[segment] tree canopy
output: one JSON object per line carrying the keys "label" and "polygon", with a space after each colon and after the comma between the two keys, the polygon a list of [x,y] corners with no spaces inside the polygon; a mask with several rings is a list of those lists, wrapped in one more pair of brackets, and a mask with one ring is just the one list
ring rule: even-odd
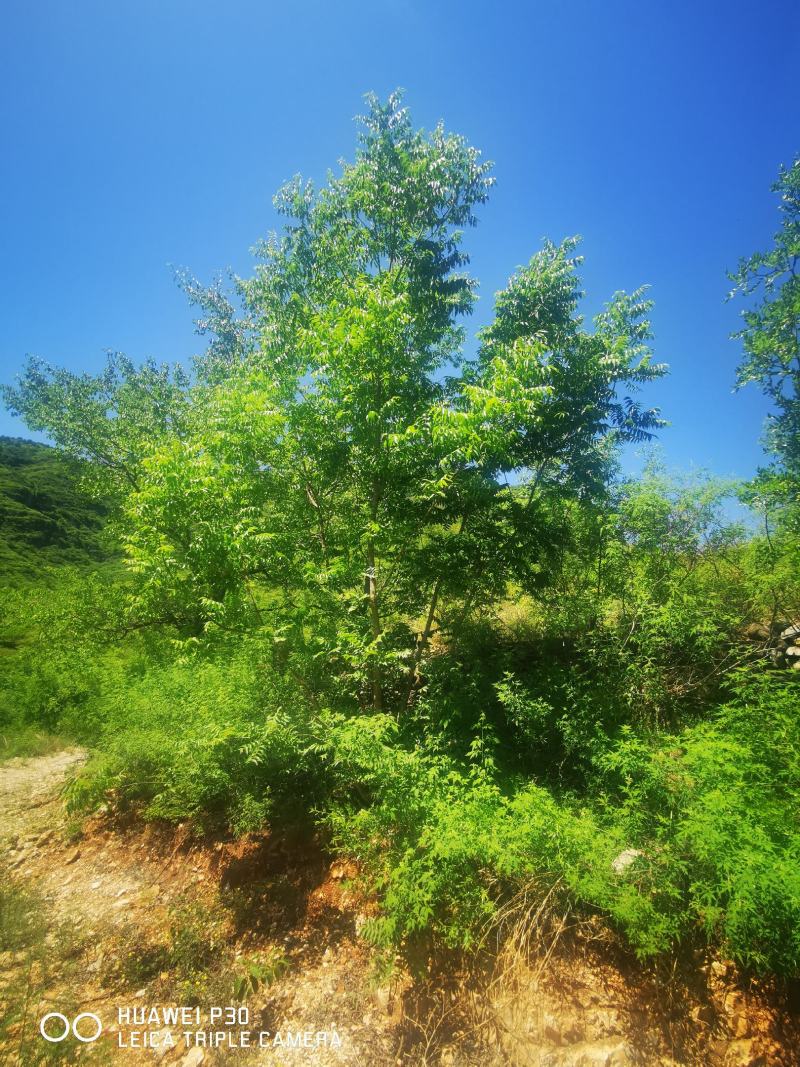
{"label": "tree canopy", "polygon": [[755,299],[742,313],[744,324],[734,337],[742,341],[744,354],[737,369],[737,387],[753,383],[760,387],[772,405],[766,432],[766,445],[777,461],[770,469],[762,472],[755,485],[757,491],[789,508],[795,523],[800,524],[800,277],[800,156],[788,167],[782,167],[772,190],[780,196],[781,227],[774,235],[772,248],[743,258],[730,278],[735,283],[730,295]]}
{"label": "tree canopy", "polygon": [[206,314],[199,327],[212,341],[190,372],[112,355],[102,376],[75,375],[33,359],[16,387],[5,390],[11,407],[72,455],[93,460],[99,488],[115,497],[120,534],[136,579],[131,610],[139,619],[174,625],[187,640],[267,622],[276,634],[312,644],[362,700],[375,706],[412,699],[419,666],[433,634],[454,613],[472,612],[511,581],[533,588],[547,571],[547,501],[554,498],[600,499],[617,444],[648,438],[661,420],[633,398],[634,389],[665,371],[651,360],[645,291],[615,294],[589,329],[580,314],[578,240],[545,244],[496,297],[494,321],[480,334],[477,358],[465,362],[463,318],[473,307],[477,283],[470,277],[463,236],[491,188],[490,166],[465,140],[439,126],[431,132],[416,130],[397,93],[383,103],[370,96],[355,158],[318,190],[298,177],[278,192],[275,206],[287,219],[283,232],[262,243],[254,276],[235,280],[240,307],[220,290],[184,280],[189,296]]}

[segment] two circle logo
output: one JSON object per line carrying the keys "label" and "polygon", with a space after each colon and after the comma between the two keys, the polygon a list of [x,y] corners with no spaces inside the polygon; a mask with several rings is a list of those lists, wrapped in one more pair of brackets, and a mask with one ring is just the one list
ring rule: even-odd
{"label": "two circle logo", "polygon": [[[71,1022],[66,1016],[58,1012],[50,1012],[40,1020],[39,1029],[42,1036],[47,1042],[58,1043],[66,1039],[71,1032],[78,1041],[88,1043],[95,1041],[100,1035],[102,1031],[102,1022],[96,1014],[89,1012],[80,1013]],[[90,1034],[81,1032],[78,1027],[82,1020],[90,1020],[96,1027],[95,1032]],[[57,1023],[51,1023],[48,1027],[49,1020],[57,1020]],[[88,1030],[88,1026],[84,1026],[84,1030]],[[62,1028],[61,1032],[55,1032]]]}

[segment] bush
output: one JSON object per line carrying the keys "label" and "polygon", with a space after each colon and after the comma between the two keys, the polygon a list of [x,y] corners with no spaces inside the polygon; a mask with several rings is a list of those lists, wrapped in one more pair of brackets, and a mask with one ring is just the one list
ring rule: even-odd
{"label": "bush", "polygon": [[[411,950],[422,938],[462,947],[473,946],[500,902],[525,883],[539,884],[542,895],[554,888],[577,908],[605,912],[642,959],[668,950],[682,939],[706,939],[751,969],[793,975],[800,971],[800,842],[794,818],[800,807],[800,743],[796,684],[749,672],[739,677],[737,699],[719,709],[711,722],[692,726],[678,735],[646,739],[629,729],[597,760],[603,792],[591,800],[561,797],[534,783],[503,782],[486,759],[469,767],[424,746],[404,747],[395,721],[385,716],[326,719],[324,751],[336,780],[325,817],[337,846],[358,858],[381,899],[381,915],[368,926],[368,936],[382,948]],[[630,865],[613,862],[630,849]]]}
{"label": "bush", "polygon": [[240,834],[260,828],[275,805],[284,817],[305,812],[312,802],[314,776],[305,749],[308,741],[309,711],[295,685],[272,670],[258,645],[245,642],[235,653],[154,667],[138,678],[123,675],[119,686],[104,691],[101,707],[103,739],[100,752],[71,784],[68,795],[72,808],[86,808],[110,796],[118,807],[134,806],[148,818],[172,821],[191,820],[199,826],[224,826]]}

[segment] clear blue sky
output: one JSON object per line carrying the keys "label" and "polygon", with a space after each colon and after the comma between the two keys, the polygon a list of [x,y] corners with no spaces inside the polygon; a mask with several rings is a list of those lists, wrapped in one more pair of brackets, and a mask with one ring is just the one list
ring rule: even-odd
{"label": "clear blue sky", "polygon": [[[766,245],[777,226],[776,202],[769,189],[779,166],[799,150],[800,5],[793,1],[644,3],[615,0],[532,0],[500,4],[398,0],[285,3],[190,0],[5,0],[0,45],[0,239],[2,246],[0,380],[10,381],[29,352],[75,369],[99,369],[108,347],[138,358],[185,359],[203,346],[167,264],[185,266],[205,280],[226,267],[247,274],[252,244],[276,225],[270,199],[281,182],[298,172],[317,179],[354,148],[353,118],[370,88],[382,95],[401,85],[416,122],[429,127],[441,118],[495,160],[497,185],[469,242],[482,296],[472,329],[490,316],[493,294],[546,236],[584,235],[586,310],[592,313],[615,289],[652,285],[657,354],[673,371],[650,395],[674,425],[661,437],[671,466],[704,465],[722,474],[750,475],[760,457],[758,439],[765,408],[756,391],[731,394],[738,346],[727,339],[739,312],[725,303],[726,271],[741,255]],[[0,433],[25,433],[23,425],[3,412]]]}

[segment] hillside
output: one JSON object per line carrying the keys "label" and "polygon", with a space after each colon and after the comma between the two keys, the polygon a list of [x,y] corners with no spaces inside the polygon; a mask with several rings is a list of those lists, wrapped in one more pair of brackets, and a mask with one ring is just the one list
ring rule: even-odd
{"label": "hillside", "polygon": [[110,554],[102,536],[104,507],[91,499],[80,488],[78,470],[48,446],[18,438],[0,437],[0,574],[5,582],[36,577],[43,567],[62,564],[87,565],[101,561]]}

